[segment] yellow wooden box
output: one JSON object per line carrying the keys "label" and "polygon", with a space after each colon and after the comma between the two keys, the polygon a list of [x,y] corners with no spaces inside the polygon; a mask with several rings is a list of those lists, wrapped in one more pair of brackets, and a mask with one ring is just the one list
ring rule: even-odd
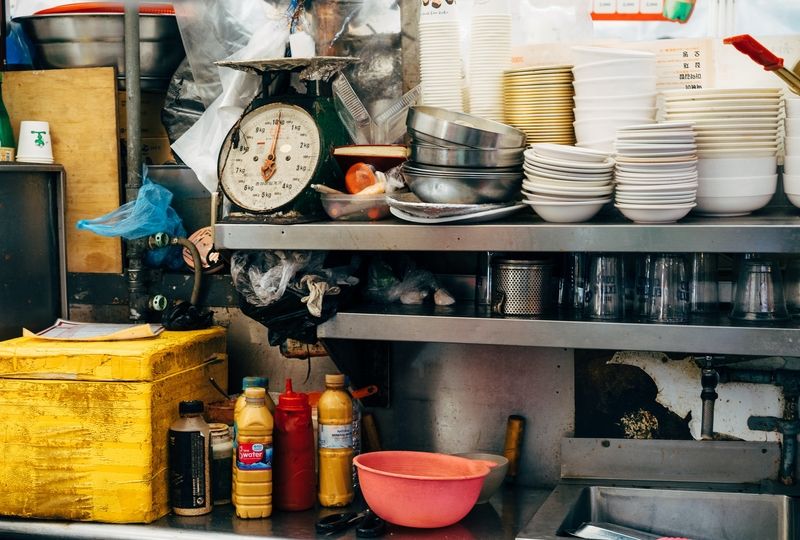
{"label": "yellow wooden box", "polygon": [[206,403],[220,399],[208,379],[212,377],[227,389],[227,364],[225,332],[219,328],[191,332],[163,332],[158,338],[120,342],[59,342],[20,337],[0,343],[0,515],[110,522],[150,522],[169,512],[167,434],[169,425],[178,417],[178,402],[200,398]]}

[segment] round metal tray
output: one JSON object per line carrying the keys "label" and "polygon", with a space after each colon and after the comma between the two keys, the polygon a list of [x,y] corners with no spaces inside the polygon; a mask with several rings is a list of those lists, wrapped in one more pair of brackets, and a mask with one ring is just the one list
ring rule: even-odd
{"label": "round metal tray", "polygon": [[458,148],[445,148],[416,143],[412,143],[410,147],[410,159],[414,162],[426,165],[449,167],[474,168],[493,168],[498,167],[502,168],[519,166],[524,162],[523,149],[476,149],[464,147]]}
{"label": "round metal tray", "polygon": [[458,145],[475,148],[494,149],[521,148],[525,146],[526,137],[523,132],[507,125],[471,115],[428,106],[415,106],[410,109],[407,118],[407,125],[412,135],[416,133]]}

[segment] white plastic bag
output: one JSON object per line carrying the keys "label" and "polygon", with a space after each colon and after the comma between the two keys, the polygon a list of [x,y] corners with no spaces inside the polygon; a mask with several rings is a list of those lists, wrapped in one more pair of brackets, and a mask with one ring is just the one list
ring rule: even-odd
{"label": "white plastic bag", "polygon": [[[241,115],[245,108],[256,95],[260,87],[261,78],[257,75],[227,68],[220,68],[220,77],[224,91],[214,101],[195,124],[171,146],[173,151],[194,171],[202,185],[211,192],[216,192],[218,183],[217,168],[218,155],[226,135]],[[283,57],[289,36],[289,23],[284,14],[271,9],[272,13],[268,23],[258,29],[251,37],[247,46],[230,56],[226,60],[258,59]]]}

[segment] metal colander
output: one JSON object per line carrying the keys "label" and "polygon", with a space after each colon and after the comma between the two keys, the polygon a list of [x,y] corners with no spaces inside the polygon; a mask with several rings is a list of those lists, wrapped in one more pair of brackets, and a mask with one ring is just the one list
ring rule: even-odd
{"label": "metal colander", "polygon": [[493,261],[492,306],[493,312],[505,315],[541,315],[546,313],[553,307],[553,298],[551,282],[553,264],[546,260],[530,260],[498,259]]}

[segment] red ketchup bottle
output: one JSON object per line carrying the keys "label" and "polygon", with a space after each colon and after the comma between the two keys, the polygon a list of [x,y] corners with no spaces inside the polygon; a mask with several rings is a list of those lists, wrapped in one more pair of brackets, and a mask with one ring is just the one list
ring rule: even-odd
{"label": "red ketchup bottle", "polygon": [[273,439],[273,495],[276,508],[283,510],[294,511],[306,510],[313,507],[316,499],[315,474],[315,447],[310,404],[306,394],[292,391],[292,379],[286,379],[286,391],[280,395],[275,411]]}

